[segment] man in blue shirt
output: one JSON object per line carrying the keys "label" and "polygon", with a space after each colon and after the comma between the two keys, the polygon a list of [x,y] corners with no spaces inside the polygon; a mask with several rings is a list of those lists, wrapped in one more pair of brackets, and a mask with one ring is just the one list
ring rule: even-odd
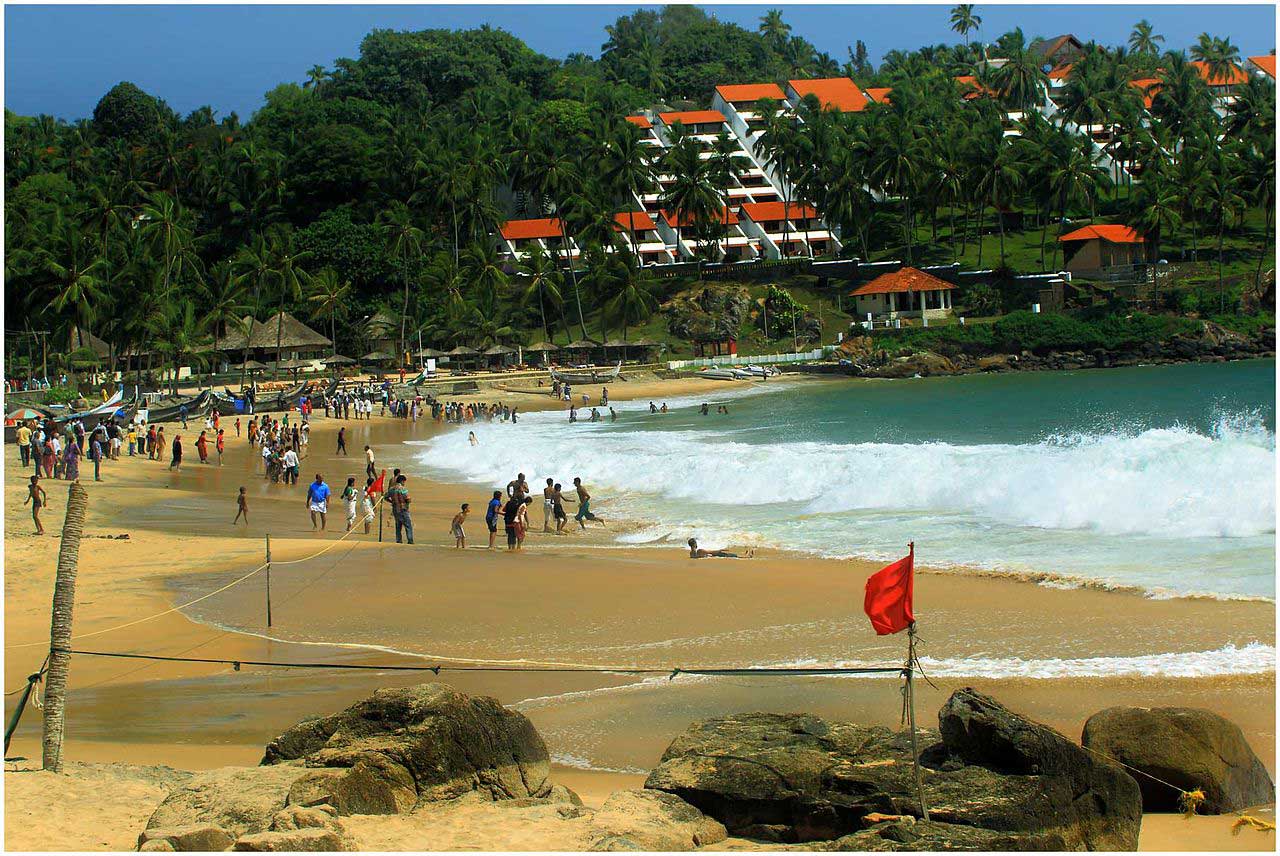
{"label": "man in blue shirt", "polygon": [[322,532],[325,528],[327,509],[327,500],[330,494],[330,487],[325,483],[321,474],[316,474],[315,481],[308,486],[306,500],[310,513],[314,532],[316,528],[317,515],[319,515],[319,528]]}
{"label": "man in blue shirt", "polygon": [[488,549],[492,550],[495,549],[495,545],[497,526],[497,516],[501,513],[502,505],[502,491],[495,490],[486,510],[485,522],[489,532],[489,542]]}

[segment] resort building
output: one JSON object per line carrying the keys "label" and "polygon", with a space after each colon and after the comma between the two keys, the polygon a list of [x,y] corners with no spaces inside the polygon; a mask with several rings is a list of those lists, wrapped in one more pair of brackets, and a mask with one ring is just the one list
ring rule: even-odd
{"label": "resort building", "polygon": [[1261,76],[1265,76],[1274,82],[1276,78],[1276,58],[1274,54],[1268,55],[1249,57],[1247,61],[1247,68],[1256,75]]}
{"label": "resort building", "polygon": [[645,211],[628,211],[615,214],[615,229],[623,234],[628,244],[638,256],[642,264],[649,265],[667,264],[675,261],[673,249],[674,243],[670,246],[659,232],[657,224],[651,215]]}
{"label": "resort building", "polygon": [[944,318],[952,313],[952,292],[956,286],[933,275],[912,267],[904,267],[897,271],[881,275],[850,292],[848,296],[853,298],[857,317],[875,320],[892,320],[900,318]]}
{"label": "resort building", "polygon": [[741,140],[752,140],[763,131],[769,117],[760,111],[759,102],[770,101],[775,103],[775,112],[786,108],[787,97],[780,87],[772,83],[760,84],[728,85],[717,86],[712,98],[712,108],[724,115],[733,133]]}
{"label": "resort building", "polygon": [[692,216],[684,212],[679,215],[667,210],[662,210],[657,221],[658,230],[669,247],[679,247],[679,260],[706,258],[716,261],[743,261],[755,259],[761,255],[760,241],[749,236],[743,231],[739,216],[733,209],[726,207],[712,223],[713,233],[705,236],[698,236],[693,233],[696,224]]}
{"label": "resort building", "polygon": [[242,319],[241,328],[214,339],[214,351],[223,352],[227,360],[239,361],[247,348],[247,358],[265,363],[274,363],[278,350],[282,361],[310,363],[309,369],[318,370],[323,368],[319,361],[330,354],[332,340],[309,327],[287,312],[281,312],[257,322],[247,315]]}
{"label": "resort building", "polygon": [[770,258],[822,255],[839,248],[840,244],[820,218],[814,206],[800,202],[771,201],[744,204],[739,208],[742,232],[758,239]]}
{"label": "resort building", "polygon": [[1144,262],[1144,237],[1131,227],[1115,224],[1099,224],[1083,227],[1057,239],[1063,244],[1065,270],[1077,276],[1092,278],[1104,276],[1118,268],[1130,267]]}
{"label": "resort building", "polygon": [[1085,46],[1078,38],[1071,34],[1064,34],[1050,39],[1033,41],[1029,49],[1038,56],[1042,69],[1048,70],[1071,62],[1083,55]]}
{"label": "resort building", "polygon": [[[539,250],[552,257],[557,264],[563,263],[566,247],[564,234],[560,218],[552,217],[508,221],[502,228],[500,233],[502,242],[501,252],[507,259],[519,262],[525,261],[533,251]],[[567,245],[569,259],[576,259],[579,254],[579,249],[571,236]]]}
{"label": "resort building", "polygon": [[842,112],[860,112],[866,108],[869,102],[865,94],[850,78],[844,77],[822,79],[792,80],[787,81],[786,94],[788,102],[795,108],[807,96],[815,97],[823,110],[838,110]]}

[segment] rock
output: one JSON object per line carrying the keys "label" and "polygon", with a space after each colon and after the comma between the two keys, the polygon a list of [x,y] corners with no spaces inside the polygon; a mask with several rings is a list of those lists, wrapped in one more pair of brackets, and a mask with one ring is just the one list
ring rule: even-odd
{"label": "rock", "polygon": [[1000,354],[982,357],[976,359],[976,367],[982,371],[1001,371],[1010,369],[1010,355]]}
{"label": "rock", "polygon": [[288,831],[307,828],[325,828],[341,832],[342,828],[336,817],[336,810],[330,805],[319,805],[311,807],[289,806],[279,812],[274,816],[271,827],[272,831]]}
{"label": "rock", "polygon": [[593,843],[590,848],[590,852],[611,852],[634,851],[643,851],[647,849],[631,839],[618,836],[609,836]]}
{"label": "rock", "polygon": [[[1213,815],[1275,802],[1275,787],[1261,760],[1256,756],[1237,725],[1210,711],[1191,708],[1158,708],[1112,707],[1092,715],[1084,726],[1082,745],[1187,791],[1201,789],[1206,797],[1199,810]],[[1179,792],[1139,774],[1133,774],[1142,795],[1145,812],[1178,811]]]}
{"label": "rock", "polygon": [[287,796],[295,780],[307,772],[304,768],[294,765],[281,765],[269,768],[220,768],[199,773],[169,794],[154,811],[147,823],[147,829],[168,829],[198,825],[218,827],[236,835],[265,831],[276,813],[285,807]]}
{"label": "rock", "polygon": [[330,805],[341,815],[362,814],[397,814],[409,812],[417,804],[418,796],[414,779],[407,769],[382,755],[371,754],[360,758],[350,768],[313,770],[299,778],[290,789],[288,799],[290,805],[311,806],[323,803]]}
{"label": "rock", "polygon": [[825,849],[838,852],[885,851],[1007,851],[1037,849],[1035,840],[1027,837],[975,827],[931,821],[916,821],[912,818],[878,824],[864,831],[841,837]]}
{"label": "rock", "polygon": [[919,351],[907,356],[901,357],[880,366],[870,367],[864,371],[864,376],[883,378],[906,378],[918,375],[925,376],[953,374],[955,370],[954,364],[947,358],[929,351]]}
{"label": "rock", "polygon": [[[809,715],[745,714],[696,723],[670,745],[644,787],[673,793],[724,824],[731,834],[781,843],[832,840],[862,833],[865,818],[873,814],[920,816],[909,734],[881,727],[825,721]],[[956,825],[967,847],[991,844],[991,836],[975,838],[969,829],[976,826],[1017,840],[1017,849],[1135,849],[1141,813],[1140,795],[1130,779],[1113,766],[1100,764],[1056,732],[1011,713],[992,700],[967,689],[954,694],[941,711],[942,733],[920,729],[921,762],[925,793],[937,835]],[[921,849],[948,849],[931,837]]]}
{"label": "rock", "polygon": [[[307,793],[316,798],[330,789],[335,798],[402,811],[408,796],[400,768],[410,775],[418,802],[453,798],[474,790],[496,799],[546,796],[550,791],[549,758],[544,742],[527,718],[487,697],[472,698],[441,684],[433,683],[411,687],[382,689],[338,714],[305,721],[287,731],[266,747],[263,765],[300,758],[309,768],[351,769],[344,778],[308,779]],[[362,760],[367,766],[358,771],[354,769]]]}
{"label": "rock", "polygon": [[167,839],[157,839],[145,842],[139,845],[138,850],[142,852],[175,852],[176,848]]}
{"label": "rock", "polygon": [[[138,850],[156,849],[191,852],[206,852],[227,850],[235,839],[221,827],[207,825],[193,825],[182,827],[164,829],[158,828],[145,830],[139,837]],[[148,843],[163,842],[167,847],[147,847]]]}
{"label": "rock", "polygon": [[330,830],[313,828],[286,831],[268,831],[241,836],[235,843],[233,849],[237,851],[262,852],[287,852],[314,851],[335,852],[353,850],[352,845],[342,836]]}
{"label": "rock", "polygon": [[621,848],[617,846],[599,847],[593,845],[592,849],[639,849],[649,851],[685,851],[720,842],[728,838],[725,826],[673,794],[651,790],[626,790],[613,793],[595,814],[591,824],[601,837],[600,843],[620,839],[637,846]]}

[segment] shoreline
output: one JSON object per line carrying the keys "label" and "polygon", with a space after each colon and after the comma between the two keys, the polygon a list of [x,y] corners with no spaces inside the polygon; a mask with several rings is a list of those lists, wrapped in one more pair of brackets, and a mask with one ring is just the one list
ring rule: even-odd
{"label": "shoreline", "polygon": [[[423,662],[421,653],[392,654],[338,647],[342,638],[312,641],[317,626],[328,636],[361,628],[343,624],[367,614],[376,626],[410,626],[406,614],[429,629],[436,655],[520,657],[526,629],[536,627],[542,645],[604,657],[594,636],[573,636],[574,616],[591,616],[611,645],[648,658],[629,626],[653,626],[653,640],[701,629],[709,636],[697,646],[708,663],[736,650],[735,634],[808,615],[821,638],[868,639],[858,620],[862,580],[877,564],[766,550],[750,562],[688,562],[682,551],[608,544],[596,533],[542,543],[536,527],[523,557],[450,550],[445,516],[464,498],[476,504],[478,489],[412,476],[418,548],[359,541],[316,562],[279,568],[272,581],[280,633],[274,640],[248,634],[249,622],[263,623],[261,590],[248,583],[209,603],[245,623],[225,629],[205,622],[208,615],[173,613],[119,635],[105,634],[87,648],[177,655],[378,664]],[[436,680],[522,708],[544,734],[554,756],[617,770],[646,766],[619,757],[652,761],[687,722],[721,709],[804,708],[831,717],[897,723],[891,686],[830,679],[790,686],[679,681],[652,691],[623,676],[347,673],[179,663],[144,664],[79,657],[73,661],[66,756],[76,761],[165,763],[189,769],[256,762],[267,740],[304,716],[336,711],[380,686]],[[279,565],[316,551],[332,540],[307,531],[299,491],[265,483],[253,470],[243,440],[228,442],[227,467],[185,465],[183,474],[170,475],[165,464],[121,458],[91,490],[87,535],[129,534],[129,541],[95,540],[82,553],[76,631],[83,634],[166,609],[243,574],[261,561],[264,531],[271,530],[272,556]],[[1141,655],[1158,650],[1208,650],[1252,636],[1274,647],[1274,602],[1186,598],[1156,599],[1134,591],[1056,588],[1002,574],[920,568],[921,619],[940,643],[973,635],[977,647],[1016,637],[1032,648],[1050,625],[1092,639],[1079,652]],[[1086,715],[1109,704],[1175,703],[1214,708],[1238,722],[1270,769],[1274,755],[1274,672],[1192,677],[934,677],[939,689],[922,688],[918,712],[927,722],[948,690],[972,683],[1074,738]],[[38,640],[47,632],[51,561],[59,539],[19,536],[25,518],[11,473],[7,502],[6,645]],[[372,442],[389,467],[401,441],[427,439],[441,426],[377,418],[346,424],[350,447]],[[641,776],[555,763],[553,776],[591,799],[637,783]],[[336,420],[314,419],[311,452],[303,470],[359,467],[328,454]],[[254,485],[252,532],[228,530],[230,498],[236,482]],[[27,711],[10,754],[39,758],[38,712]],[[20,648],[7,657],[6,688],[20,685],[33,664]],[[603,742],[601,757],[555,748],[581,734]],[[59,531],[64,495],[57,482],[45,528]],[[497,638],[469,640],[476,618]],[[1166,646],[1144,649],[1135,639],[1145,633]],[[623,723],[622,731],[592,731],[609,721]],[[673,396],[683,385],[668,381],[663,386]],[[724,573],[733,572],[733,590],[725,590]],[[401,604],[419,590],[431,595]],[[490,399],[477,392],[456,399]],[[807,652],[807,635],[793,644]]]}

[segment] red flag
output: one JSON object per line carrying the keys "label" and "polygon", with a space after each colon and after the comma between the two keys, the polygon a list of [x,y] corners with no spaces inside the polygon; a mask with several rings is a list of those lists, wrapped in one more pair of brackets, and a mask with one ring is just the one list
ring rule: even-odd
{"label": "red flag", "polygon": [[887,566],[870,577],[867,582],[864,609],[878,635],[889,635],[908,628],[915,621],[912,612],[914,547],[912,543],[908,556]]}
{"label": "red flag", "polygon": [[371,495],[384,492],[384,483],[386,471],[384,469],[373,483],[366,488],[366,494]]}

